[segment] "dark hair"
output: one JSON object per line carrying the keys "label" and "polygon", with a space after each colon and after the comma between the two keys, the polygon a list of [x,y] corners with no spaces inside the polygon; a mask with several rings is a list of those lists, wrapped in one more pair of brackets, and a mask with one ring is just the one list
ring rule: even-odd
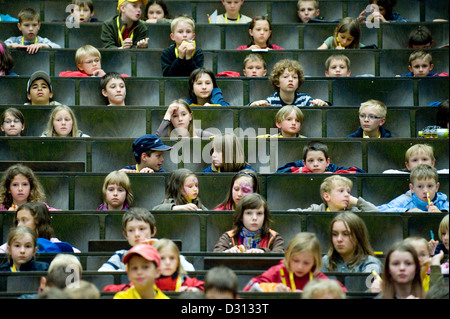
{"label": "dark hair", "polygon": [[200,67],[191,72],[189,79],[189,96],[194,103],[195,104],[197,104],[197,97],[194,93],[193,87],[196,80],[203,74],[208,74],[211,78],[213,84],[213,88],[217,88],[218,87],[216,81],[216,79],[214,73],[210,70],[204,67]]}
{"label": "dark hair", "polygon": [[149,224],[152,235],[153,236],[155,232],[156,224],[156,220],[153,214],[147,209],[139,207],[133,207],[131,208],[125,212],[122,218],[122,229],[125,233],[126,227],[129,221],[133,220],[137,220],[142,221]]}
{"label": "dark hair", "polygon": [[[249,30],[253,30],[257,21],[267,21],[269,25],[269,29],[272,30],[272,26],[270,21],[267,16],[256,16],[249,24]],[[271,33],[266,42],[268,48],[272,48],[271,39],[272,35]],[[250,41],[248,45],[248,47],[249,47],[254,44],[255,44],[254,39],[251,35],[250,37]]]}
{"label": "dark hair", "polygon": [[223,206],[225,211],[226,210],[231,209],[231,210],[235,208],[232,196],[233,186],[235,182],[238,178],[248,176],[246,177],[251,177],[253,182],[253,192],[256,193],[260,193],[259,182],[259,175],[255,172],[253,170],[247,169],[243,169],[235,174],[232,179],[230,185],[230,187],[226,196],[223,202],[219,204],[216,208],[219,207]]}
{"label": "dark hair", "polygon": [[94,11],[94,7],[93,2],[92,0],[72,0],[72,4],[74,5],[78,5],[80,7],[88,7],[92,13]]}
{"label": "dark hair", "polygon": [[267,202],[262,195],[255,193],[247,195],[240,200],[237,206],[233,215],[233,230],[234,234],[239,234],[244,226],[243,221],[243,217],[246,210],[251,209],[257,209],[262,206],[264,209],[264,220],[263,224],[261,228],[261,237],[265,237],[269,235],[270,226],[272,222],[271,214]]}
{"label": "dark hair", "polygon": [[0,40],[0,47],[1,45],[0,52],[0,71],[5,71],[5,75],[7,75],[14,65],[14,61],[12,55],[11,55],[8,47],[4,42]]}
{"label": "dark hair", "polygon": [[434,43],[430,30],[425,26],[420,25],[414,30],[409,34],[409,36],[407,44],[407,48],[413,48],[414,45],[418,45],[423,46],[429,45],[429,47],[432,47]]}
{"label": "dark hair", "polygon": [[108,72],[101,78],[100,83],[102,90],[106,90],[106,87],[108,83],[111,79],[122,79],[125,83],[125,81],[121,74],[117,72]]}
{"label": "dark hair", "polygon": [[436,113],[436,125],[440,126],[442,128],[447,128],[447,126],[449,122],[449,99],[443,101],[438,105]]}
{"label": "dark hair", "polygon": [[397,1],[395,0],[369,0],[369,4],[375,4],[384,8],[386,13],[385,12],[384,18],[387,20],[392,20],[393,16],[393,8],[396,4]]}
{"label": "dark hair", "polygon": [[[181,168],[174,171],[170,174],[166,186],[166,191],[165,198],[161,203],[167,203],[169,199],[173,199],[176,205],[182,205],[187,204],[187,202],[181,190],[182,190],[186,178],[191,175],[196,176],[191,170],[185,168]],[[201,205],[200,198],[199,200],[198,196],[192,203],[196,204],[198,208]]]}
{"label": "dark hair", "polygon": [[14,222],[16,227],[18,224],[17,218],[18,212],[25,209],[29,210],[34,220],[35,226],[36,226],[35,230],[37,237],[44,238],[50,240],[54,235],[54,231],[51,225],[51,217],[48,208],[44,203],[40,202],[28,202],[19,206],[16,212]]}
{"label": "dark hair", "polygon": [[307,161],[306,160],[306,158],[309,151],[319,151],[323,152],[325,157],[328,159],[328,147],[324,144],[320,142],[316,141],[313,141],[311,142],[303,148],[303,160]]}
{"label": "dark hair", "polygon": [[215,289],[221,292],[231,292],[235,296],[237,296],[238,290],[238,280],[236,275],[233,270],[225,266],[218,266],[213,268],[208,271],[205,277],[205,282],[204,289],[207,294],[208,290]]}
{"label": "dark hair", "polygon": [[147,5],[145,9],[145,11],[143,15],[143,19],[146,20],[148,19],[148,15],[147,17],[149,7],[154,4],[158,4],[163,9],[164,13],[164,18],[169,19],[170,19],[170,16],[167,5],[164,0],[150,0]]}

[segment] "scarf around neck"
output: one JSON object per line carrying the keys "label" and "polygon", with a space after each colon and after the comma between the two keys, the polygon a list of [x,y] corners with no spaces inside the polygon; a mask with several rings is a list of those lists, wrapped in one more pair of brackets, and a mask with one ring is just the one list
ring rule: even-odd
{"label": "scarf around neck", "polygon": [[249,231],[247,228],[243,227],[239,234],[239,239],[242,245],[244,245],[246,249],[257,248],[258,248],[260,242],[262,238],[261,237],[261,229],[257,230],[259,231],[253,232]]}

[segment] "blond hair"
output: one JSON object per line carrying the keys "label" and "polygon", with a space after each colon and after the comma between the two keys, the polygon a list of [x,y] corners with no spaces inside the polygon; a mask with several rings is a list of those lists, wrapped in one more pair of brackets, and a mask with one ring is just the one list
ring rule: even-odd
{"label": "blond hair", "polygon": [[320,271],[322,267],[322,258],[320,249],[320,245],[319,241],[314,233],[302,232],[295,235],[290,241],[286,249],[285,254],[284,261],[284,265],[289,271],[293,271],[290,267],[290,262],[294,254],[305,252],[309,252],[313,254],[314,260],[314,264],[311,270],[313,271],[313,275],[317,275]]}
{"label": "blond hair", "polygon": [[243,62],[243,67],[245,68],[247,63],[250,62],[259,62],[263,63],[263,66],[265,70],[267,67],[266,61],[264,59],[260,54],[256,53],[251,53],[246,56]]}
{"label": "blond hair", "polygon": [[176,255],[178,267],[177,266],[178,275],[186,275],[187,273],[182,266],[181,262],[180,261],[180,251],[178,247],[175,242],[169,239],[163,238],[158,240],[153,244],[153,245],[156,250],[160,253],[161,253],[162,249],[167,248],[171,249],[172,252]]}
{"label": "blond hair", "polygon": [[54,128],[54,124],[53,123],[56,116],[58,112],[63,111],[67,111],[70,115],[72,119],[72,131],[71,131],[69,136],[72,137],[79,137],[82,133],[78,128],[78,126],[76,118],[74,112],[69,106],[65,105],[59,105],[54,108],[50,114],[46,129],[43,133],[44,134],[48,137],[58,136]]}
{"label": "blond hair", "polygon": [[287,105],[283,107],[276,113],[275,118],[276,122],[280,123],[287,118],[292,111],[294,111],[298,120],[299,120],[302,125],[304,120],[304,115],[302,111],[297,106],[293,105]]}
{"label": "blond hair", "polygon": [[[244,169],[246,165],[244,149],[238,137],[233,133],[229,133],[231,134],[226,134],[214,136],[212,143],[212,147],[211,151],[216,148],[218,152],[222,152],[222,161],[223,165],[220,171],[225,172],[236,172]],[[214,171],[220,170],[212,163],[210,168]]]}
{"label": "blond hair", "polygon": [[106,201],[106,195],[107,189],[109,184],[115,184],[124,188],[126,192],[126,198],[124,203],[124,207],[127,203],[130,208],[133,204],[134,198],[134,196],[131,189],[131,183],[128,176],[125,172],[119,171],[114,171],[110,173],[109,173],[105,178],[102,189],[103,199],[104,203],[107,204]]}
{"label": "blond hair", "polygon": [[432,57],[431,53],[427,52],[423,50],[419,50],[412,52],[409,57],[409,65],[411,65],[413,61],[414,61],[417,59],[422,59],[427,60],[431,65],[432,63]]}
{"label": "blond hair", "polygon": [[320,186],[320,195],[324,203],[327,204],[323,196],[324,192],[330,194],[333,189],[340,186],[347,186],[351,189],[353,185],[353,183],[349,178],[341,176],[342,175],[335,175],[328,177],[324,180]]}
{"label": "blond hair", "polygon": [[176,31],[175,30],[178,24],[182,22],[184,22],[192,26],[193,31],[195,31],[195,23],[193,19],[187,15],[182,14],[182,15],[177,16],[176,18],[172,20],[171,25],[171,31],[172,33]]}
{"label": "blond hair", "polygon": [[448,232],[449,230],[449,215],[447,214],[441,221],[439,226],[438,235],[440,240],[443,241],[443,237],[444,233]]}
{"label": "blond hair", "polygon": [[85,45],[77,49],[75,56],[75,60],[77,65],[82,63],[82,60],[85,56],[90,55],[97,57],[101,60],[101,54],[99,50],[93,46],[91,45]]}
{"label": "blond hair", "polygon": [[405,161],[408,162],[413,155],[417,154],[424,153],[430,157],[432,162],[436,161],[435,160],[434,153],[432,146],[431,146],[427,144],[415,144],[408,149],[405,154]]}
{"label": "blond hair", "polygon": [[412,169],[410,175],[410,181],[413,185],[414,183],[415,182],[420,180],[433,179],[437,184],[439,177],[436,168],[426,164],[420,164]]}
{"label": "blond hair", "polygon": [[383,118],[385,118],[387,113],[387,109],[386,105],[382,102],[377,100],[371,99],[367,101],[362,103],[359,109],[359,112],[362,112],[362,109],[366,107],[374,107],[378,113],[379,116]]}
{"label": "blond hair", "polygon": [[350,69],[351,62],[350,61],[350,60],[346,55],[342,54],[334,54],[330,56],[329,56],[325,62],[325,67],[328,72],[330,65],[333,60],[341,60],[345,61],[346,64],[348,69]]}
{"label": "blond hair", "polygon": [[336,297],[333,299],[346,299],[346,295],[343,291],[341,287],[336,280],[328,279],[314,279],[308,282],[305,286],[302,293],[302,299],[321,299],[320,297],[325,293],[331,293]]}
{"label": "blond hair", "polygon": [[297,4],[297,8],[300,9],[300,4],[303,2],[313,2],[314,4],[315,9],[319,9],[319,0],[298,0]]}

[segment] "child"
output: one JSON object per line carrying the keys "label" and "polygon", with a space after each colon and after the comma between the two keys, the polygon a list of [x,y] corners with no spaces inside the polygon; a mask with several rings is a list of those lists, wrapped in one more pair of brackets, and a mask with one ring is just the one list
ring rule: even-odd
{"label": "child", "polygon": [[90,22],[100,22],[97,18],[93,17],[95,12],[94,6],[92,0],[72,0],[73,9],[72,9],[70,17],[68,17],[67,21],[74,24],[78,25],[79,23]]}
{"label": "child", "polygon": [[24,105],[60,105],[62,104],[56,101],[51,101],[53,94],[52,86],[50,76],[46,72],[40,71],[36,71],[31,75],[29,80],[27,83],[27,98],[30,102],[24,103]]}
{"label": "child", "polygon": [[295,211],[332,212],[346,211],[355,212],[379,212],[376,206],[360,197],[357,198],[351,195],[351,190],[354,183],[349,179],[340,175],[334,175],[329,177],[325,178],[320,187],[320,193],[323,203],[321,204],[313,204],[309,207],[305,209],[298,208],[296,209],[292,209],[289,211]]}
{"label": "child", "polygon": [[148,0],[118,0],[118,4],[117,9],[120,13],[102,23],[101,38],[104,48],[116,48],[120,49],[141,48],[147,48],[149,39],[147,36],[147,27],[144,22],[140,20],[141,12],[141,6],[147,4]]}
{"label": "child", "polygon": [[105,71],[101,68],[101,54],[98,49],[91,45],[85,45],[79,48],[78,48],[75,54],[75,60],[78,70],[79,71],[66,71],[60,72],[59,77],[84,77],[97,76],[101,77],[105,75]]}
{"label": "child", "polygon": [[[369,0],[368,3],[369,4],[360,14],[358,18],[359,23],[364,21],[373,23],[374,22],[381,22],[385,23],[396,22],[410,22],[401,16],[398,12],[393,12],[393,8],[396,4],[396,0]],[[370,8],[371,13],[367,12],[367,8]]]}
{"label": "child", "polygon": [[280,234],[270,228],[272,221],[270,211],[267,202],[260,194],[255,193],[249,194],[240,200],[233,215],[233,229],[223,234],[219,239],[214,248],[214,252],[239,253],[243,252],[248,253],[284,252],[284,241]]}
{"label": "child", "polygon": [[387,108],[385,104],[380,101],[371,99],[367,101],[362,103],[359,109],[359,117],[360,125],[357,131],[353,133],[348,135],[347,138],[388,138],[392,137],[390,131],[381,126],[386,123],[386,118]]}
{"label": "child", "polygon": [[130,288],[125,291],[118,292],[114,295],[114,299],[169,299],[155,284],[156,279],[160,276],[161,272],[160,265],[160,257],[157,251],[153,246],[146,244],[139,244],[130,249],[130,251],[123,257],[123,263],[127,265],[126,269],[128,278],[132,285]]}
{"label": "child", "polygon": [[212,267],[207,273],[205,277],[205,295],[207,299],[238,299],[238,280],[236,275],[233,270],[227,267],[222,265],[223,266]]}
{"label": "child", "polygon": [[335,164],[331,163],[331,159],[328,155],[328,147],[323,143],[315,141],[312,141],[303,148],[303,153],[302,160],[287,163],[279,168],[276,173],[347,173],[365,173],[365,171],[357,167],[339,167]]}
{"label": "child", "polygon": [[14,65],[14,61],[12,56],[8,48],[8,47],[4,42],[0,40],[0,76],[5,76],[9,75],[12,76],[17,76],[17,74],[11,71]]}
{"label": "child", "polygon": [[185,15],[180,15],[171,22],[171,30],[170,37],[175,43],[162,51],[161,56],[161,63],[163,76],[189,76],[194,70],[203,66],[204,62],[204,55],[202,49],[196,47],[195,38],[195,23],[193,19]]}
{"label": "child", "polygon": [[411,170],[409,187],[412,195],[406,194],[401,195],[387,203],[376,207],[382,212],[434,212],[449,211],[449,203],[445,194],[438,192],[439,186],[440,185],[438,181],[439,177],[436,169],[430,165],[424,164],[420,164]]}
{"label": "child", "polygon": [[234,175],[231,181],[231,186],[223,202],[217,206],[214,210],[235,210],[240,200],[245,196],[252,193],[260,193],[259,184],[259,175],[252,170],[248,169],[243,169]]}
{"label": "child", "polygon": [[[441,240],[441,243],[433,243],[433,240],[430,240],[429,245],[436,249],[432,252],[433,255],[437,255],[441,252],[448,256],[449,246],[449,215],[447,214],[441,221],[439,227],[438,235],[440,240]],[[441,264],[441,270],[442,274],[449,274],[449,260],[447,257],[447,261]]]}
{"label": "child", "polygon": [[22,32],[22,36],[17,37],[13,36],[7,39],[5,42],[6,45],[11,48],[25,48],[29,54],[34,54],[38,52],[40,48],[61,48],[61,46],[57,44],[50,41],[49,39],[38,36],[38,32],[41,26],[40,15],[34,9],[30,8],[25,8],[20,11],[18,15],[19,21],[17,25],[19,30]]}
{"label": "child", "polygon": [[126,90],[126,86],[125,81],[123,76],[116,72],[109,72],[103,76],[100,82],[100,85],[102,89],[101,93],[105,98],[107,100],[108,106],[125,106]]}
{"label": "child", "polygon": [[253,20],[249,17],[240,13],[240,9],[245,0],[221,0],[222,3],[225,9],[226,13],[218,15],[216,19],[216,24],[224,24],[232,23],[240,24],[238,23],[245,24],[249,23]]}
{"label": "child", "polygon": [[[68,243],[60,241],[59,239],[55,237],[54,231],[51,225],[51,218],[48,207],[45,203],[37,202],[27,202],[27,203],[20,205],[15,214],[14,223],[14,227],[25,226],[36,232],[37,237],[37,253],[73,252],[79,253],[81,251]],[[6,253],[7,244],[5,242],[0,248],[0,253]]]}
{"label": "child", "polygon": [[245,156],[243,147],[237,136],[233,133],[229,134],[217,135],[213,137],[210,152],[212,161],[211,165],[203,170],[202,173],[221,172],[237,172],[243,169],[250,169],[256,172],[256,170],[249,165],[245,160]]}
{"label": "child", "polygon": [[251,103],[250,106],[277,106],[281,107],[286,105],[305,106],[327,106],[330,104],[320,99],[314,99],[308,95],[303,93],[299,93],[298,90],[305,81],[303,68],[298,61],[289,59],[284,59],[277,62],[274,66],[269,78],[276,91],[275,93],[270,96],[265,100],[256,101]]}
{"label": "child", "polygon": [[[11,211],[16,211],[19,206],[25,203],[33,201],[44,202],[45,198],[45,194],[42,186],[32,170],[27,166],[20,164],[16,164],[9,167],[4,173],[1,180],[0,191],[0,211],[10,210]],[[52,208],[47,205],[50,210],[57,210]]]}
{"label": "child", "polygon": [[320,9],[318,8],[319,4],[319,0],[298,0],[297,5],[298,10],[297,13],[299,18],[302,23],[307,23],[312,19],[320,19]]}
{"label": "child", "polygon": [[10,260],[0,266],[0,271],[5,272],[35,271],[47,271],[49,266],[47,262],[40,262],[33,260],[34,257],[37,250],[37,237],[35,232],[26,226],[18,226],[9,231],[7,242],[7,249]]}
{"label": "child", "polygon": [[25,121],[22,111],[12,107],[5,110],[2,114],[0,119],[1,121],[1,125],[0,127],[2,132],[4,132],[5,136],[21,136],[25,128]]}
{"label": "child", "polygon": [[150,0],[148,3],[146,8],[144,14],[143,20],[147,23],[171,23],[172,19],[171,20],[169,12],[167,6],[167,5],[164,0]]}
{"label": "child", "polygon": [[134,155],[137,164],[124,167],[120,171],[127,173],[143,173],[166,172],[162,167],[164,161],[164,157],[163,153],[168,150],[173,148],[164,144],[158,136],[151,134],[146,134],[133,141],[132,148]]}
{"label": "child", "polygon": [[382,291],[379,297],[383,299],[420,299],[424,298],[425,293],[422,287],[422,282],[420,274],[420,264],[415,250],[410,244],[400,241],[392,245],[386,255],[385,262],[384,271],[382,275]]}
{"label": "child", "polygon": [[271,49],[276,50],[283,50],[285,49],[275,44],[271,44],[271,39],[272,29],[271,24],[269,20],[266,16],[257,16],[249,23],[249,27],[250,43],[247,45],[238,46],[237,50],[259,50],[263,49],[267,50]]}
{"label": "child", "polygon": [[128,176],[126,173],[118,171],[113,171],[106,176],[103,185],[102,189],[103,199],[103,203],[98,206],[97,210],[128,210],[133,204],[134,197],[131,188],[131,184]]}
{"label": "child", "polygon": [[303,290],[302,294],[301,299],[346,299],[346,294],[342,290],[341,286],[334,280],[328,279],[314,279],[306,284]]}
{"label": "child", "polygon": [[322,45],[317,48],[321,50],[328,49],[355,49],[363,47],[364,45],[360,43],[360,36],[361,32],[359,22],[355,18],[349,17],[344,17],[339,23],[335,29],[333,35],[327,38]]}
{"label": "child", "polygon": [[157,287],[163,291],[175,291],[179,292],[192,291],[204,291],[204,282],[192,277],[187,276],[186,272],[183,268],[180,262],[180,252],[177,245],[172,240],[166,239],[160,239],[153,244],[161,258],[161,274],[155,283]]}
{"label": "child", "polygon": [[346,56],[342,54],[334,54],[327,58],[327,59],[325,63],[325,70],[326,68],[325,75],[327,77],[349,77],[351,74],[350,64],[350,59]]}
{"label": "child", "polygon": [[63,137],[90,137],[89,135],[85,134],[80,130],[79,131],[77,121],[73,111],[71,108],[65,105],[59,105],[54,108],[50,114],[46,129],[41,136],[44,137],[52,137],[56,136]]}
{"label": "child", "polygon": [[207,210],[207,208],[203,205],[198,197],[198,179],[196,175],[188,169],[182,168],[183,169],[178,169],[171,173],[167,181],[165,197],[161,204],[154,207],[153,210]]}
{"label": "child", "polygon": [[322,272],[354,272],[369,273],[375,270],[378,274],[382,274],[382,265],[379,259],[375,257],[369,239],[368,231],[364,222],[359,216],[351,212],[343,212],[334,217],[330,225],[329,240],[330,247],[327,254],[322,257],[323,266],[322,267]]}
{"label": "child", "polygon": [[199,67],[192,72],[189,77],[189,99],[186,99],[186,102],[191,106],[229,106],[229,104],[223,97],[221,89],[217,87],[216,79],[213,72],[203,67]]}
{"label": "child", "polygon": [[[304,232],[294,236],[289,243],[286,250],[284,259],[277,265],[270,268],[260,276],[252,278],[242,291],[284,292],[290,292],[302,291],[305,285],[310,281],[317,278],[322,279],[328,279],[328,277],[321,272],[322,262],[319,242],[315,234]],[[347,293],[347,289],[340,283],[339,283],[343,291]]]}
{"label": "child", "polygon": [[411,77],[411,76],[415,77],[436,76],[440,74],[431,72],[433,70],[434,66],[432,62],[432,58],[431,54],[423,50],[417,50],[410,54],[408,68],[411,72],[399,76],[404,77]]}
{"label": "child", "polygon": [[[435,159],[434,152],[432,146],[425,144],[415,144],[408,149],[405,154],[405,168],[400,170],[388,169],[382,173],[390,173],[401,174],[399,173],[409,174],[412,169],[420,164],[425,164],[429,165],[433,167],[435,166]],[[438,170],[438,174],[448,174],[448,169],[442,169]]]}
{"label": "child", "polygon": [[407,44],[407,48],[416,49],[425,49],[432,48],[434,44],[434,39],[433,41],[432,35],[429,29],[425,26],[420,25],[410,33]]}
{"label": "child", "polygon": [[[130,247],[132,247],[138,244],[144,244],[153,243],[159,239],[154,238],[157,231],[155,216],[148,210],[144,208],[132,207],[123,214],[122,219],[122,232]],[[101,266],[97,271],[126,271],[126,266],[122,261],[124,256],[129,250],[123,249],[115,252],[113,256],[110,257],[108,261]],[[183,255],[180,255],[180,263],[186,271],[193,271],[195,270],[192,264],[187,261]]]}
{"label": "child", "polygon": [[181,99],[176,99],[170,104],[158,129],[155,135],[162,137],[198,137],[202,138],[204,137],[209,138],[214,135],[207,131],[194,127],[193,111],[189,105],[185,100]]}
{"label": "child", "polygon": [[252,53],[248,55],[247,55],[243,62],[244,66],[243,71],[243,75],[246,77],[262,77],[266,76],[267,72],[267,65],[265,61],[261,55],[257,53]]}
{"label": "child", "polygon": [[299,132],[301,128],[304,121],[304,115],[302,111],[298,107],[294,105],[286,105],[279,110],[276,114],[275,119],[275,123],[279,131],[276,137],[295,137],[306,138],[306,136],[300,135]]}

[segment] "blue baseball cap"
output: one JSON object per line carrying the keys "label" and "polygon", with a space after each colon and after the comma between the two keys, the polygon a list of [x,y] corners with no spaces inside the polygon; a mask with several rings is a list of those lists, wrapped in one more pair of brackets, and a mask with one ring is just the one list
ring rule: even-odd
{"label": "blue baseball cap", "polygon": [[135,156],[139,156],[144,152],[149,151],[147,150],[162,151],[166,151],[171,149],[173,148],[164,144],[163,143],[159,137],[153,134],[147,134],[138,138],[133,142],[132,146],[134,153]]}

